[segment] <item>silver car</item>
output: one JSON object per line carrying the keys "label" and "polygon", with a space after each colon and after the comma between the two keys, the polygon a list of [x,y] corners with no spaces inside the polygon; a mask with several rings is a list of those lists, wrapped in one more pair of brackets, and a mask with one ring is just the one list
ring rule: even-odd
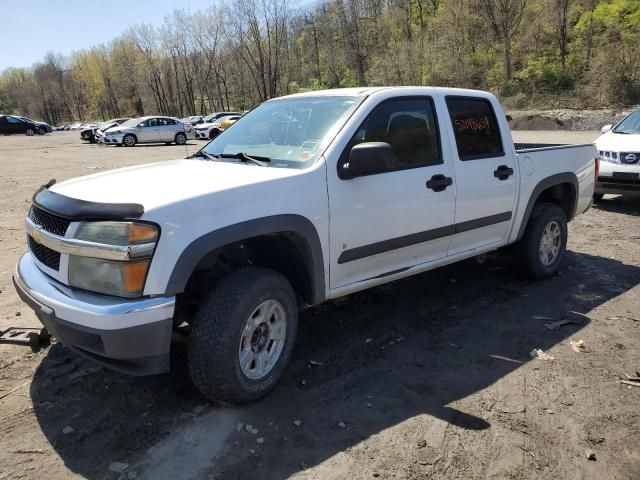
{"label": "silver car", "polygon": [[121,145],[132,147],[139,143],[160,143],[184,145],[190,136],[193,138],[193,133],[191,127],[186,125],[178,119],[162,116],[147,116],[129,120],[119,126],[111,128],[104,132],[104,143],[108,145]]}

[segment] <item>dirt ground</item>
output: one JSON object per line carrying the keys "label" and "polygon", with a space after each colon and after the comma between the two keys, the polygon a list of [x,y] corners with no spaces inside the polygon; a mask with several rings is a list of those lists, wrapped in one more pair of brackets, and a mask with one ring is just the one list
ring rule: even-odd
{"label": "dirt ground", "polygon": [[[21,478],[270,479],[424,479],[640,479],[640,388],[621,384],[617,378],[640,369],[640,200],[610,196],[570,224],[569,250],[559,275],[542,283],[523,280],[511,269],[508,255],[467,261],[303,311],[293,362],[280,386],[264,400],[241,409],[208,404],[195,390],[188,379],[183,348],[175,348],[172,373],[148,378],[127,377],[96,366],[57,343],[34,354],[28,347],[0,344],[0,480]],[[14,266],[25,245],[22,221],[34,191],[52,178],[59,180],[121,166],[185,156],[184,146],[141,146],[130,149],[81,144],[78,132],[58,132],[42,137],[0,137],[0,328],[39,325],[34,313],[20,301],[10,281]],[[597,132],[515,132],[519,142],[593,141]],[[545,324],[562,318],[572,322],[552,331]],[[532,349],[542,349],[554,359],[531,359]],[[583,339],[586,349],[576,353],[568,342]],[[185,150],[192,153],[201,144],[190,141]],[[585,451],[594,451],[596,460],[587,459]]]}

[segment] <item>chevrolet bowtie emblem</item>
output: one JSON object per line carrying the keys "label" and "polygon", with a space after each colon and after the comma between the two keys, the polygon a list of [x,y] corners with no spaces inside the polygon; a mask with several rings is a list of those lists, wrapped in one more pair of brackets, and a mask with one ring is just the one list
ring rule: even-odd
{"label": "chevrolet bowtie emblem", "polygon": [[35,228],[31,233],[31,235],[34,240],[35,241],[40,244],[42,243],[42,234],[40,228]]}

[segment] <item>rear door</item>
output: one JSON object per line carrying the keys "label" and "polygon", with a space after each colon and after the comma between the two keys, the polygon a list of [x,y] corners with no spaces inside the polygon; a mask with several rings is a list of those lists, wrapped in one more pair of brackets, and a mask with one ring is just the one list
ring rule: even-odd
{"label": "rear door", "polygon": [[160,118],[159,121],[160,126],[159,129],[160,133],[161,141],[168,142],[174,141],[178,126],[177,122],[175,120],[168,118]]}
{"label": "rear door", "polygon": [[[446,257],[454,218],[455,190],[451,161],[443,153],[434,100],[429,96],[392,97],[379,103],[370,112],[352,136],[337,162],[328,163],[329,175],[331,278],[332,289],[393,274],[421,263]],[[353,145],[366,142],[388,142],[396,155],[394,164],[388,171],[347,179],[340,171],[347,164]]]}
{"label": "rear door", "polygon": [[463,96],[446,96],[445,99],[454,135],[452,141],[453,162],[457,183],[455,222],[455,232],[449,248],[449,255],[487,246],[506,242],[510,227],[516,198],[517,180],[515,161],[515,153],[512,147],[510,135],[503,138],[502,132],[508,132],[508,126],[502,110],[496,112],[490,98]]}

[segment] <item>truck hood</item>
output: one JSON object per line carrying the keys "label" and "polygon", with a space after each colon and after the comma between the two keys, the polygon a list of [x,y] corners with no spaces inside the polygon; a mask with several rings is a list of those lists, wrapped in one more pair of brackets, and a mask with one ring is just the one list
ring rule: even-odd
{"label": "truck hood", "polygon": [[299,174],[302,170],[260,166],[231,161],[212,162],[210,161],[186,159],[182,160],[168,161],[113,170],[69,180],[53,185],[50,190],[65,196],[82,200],[103,203],[134,203],[141,204],[146,212],[167,205],[227,190],[239,188],[271,181]]}
{"label": "truck hood", "polygon": [[620,152],[640,152],[640,134],[617,134],[610,131],[602,135],[594,142],[598,150]]}

